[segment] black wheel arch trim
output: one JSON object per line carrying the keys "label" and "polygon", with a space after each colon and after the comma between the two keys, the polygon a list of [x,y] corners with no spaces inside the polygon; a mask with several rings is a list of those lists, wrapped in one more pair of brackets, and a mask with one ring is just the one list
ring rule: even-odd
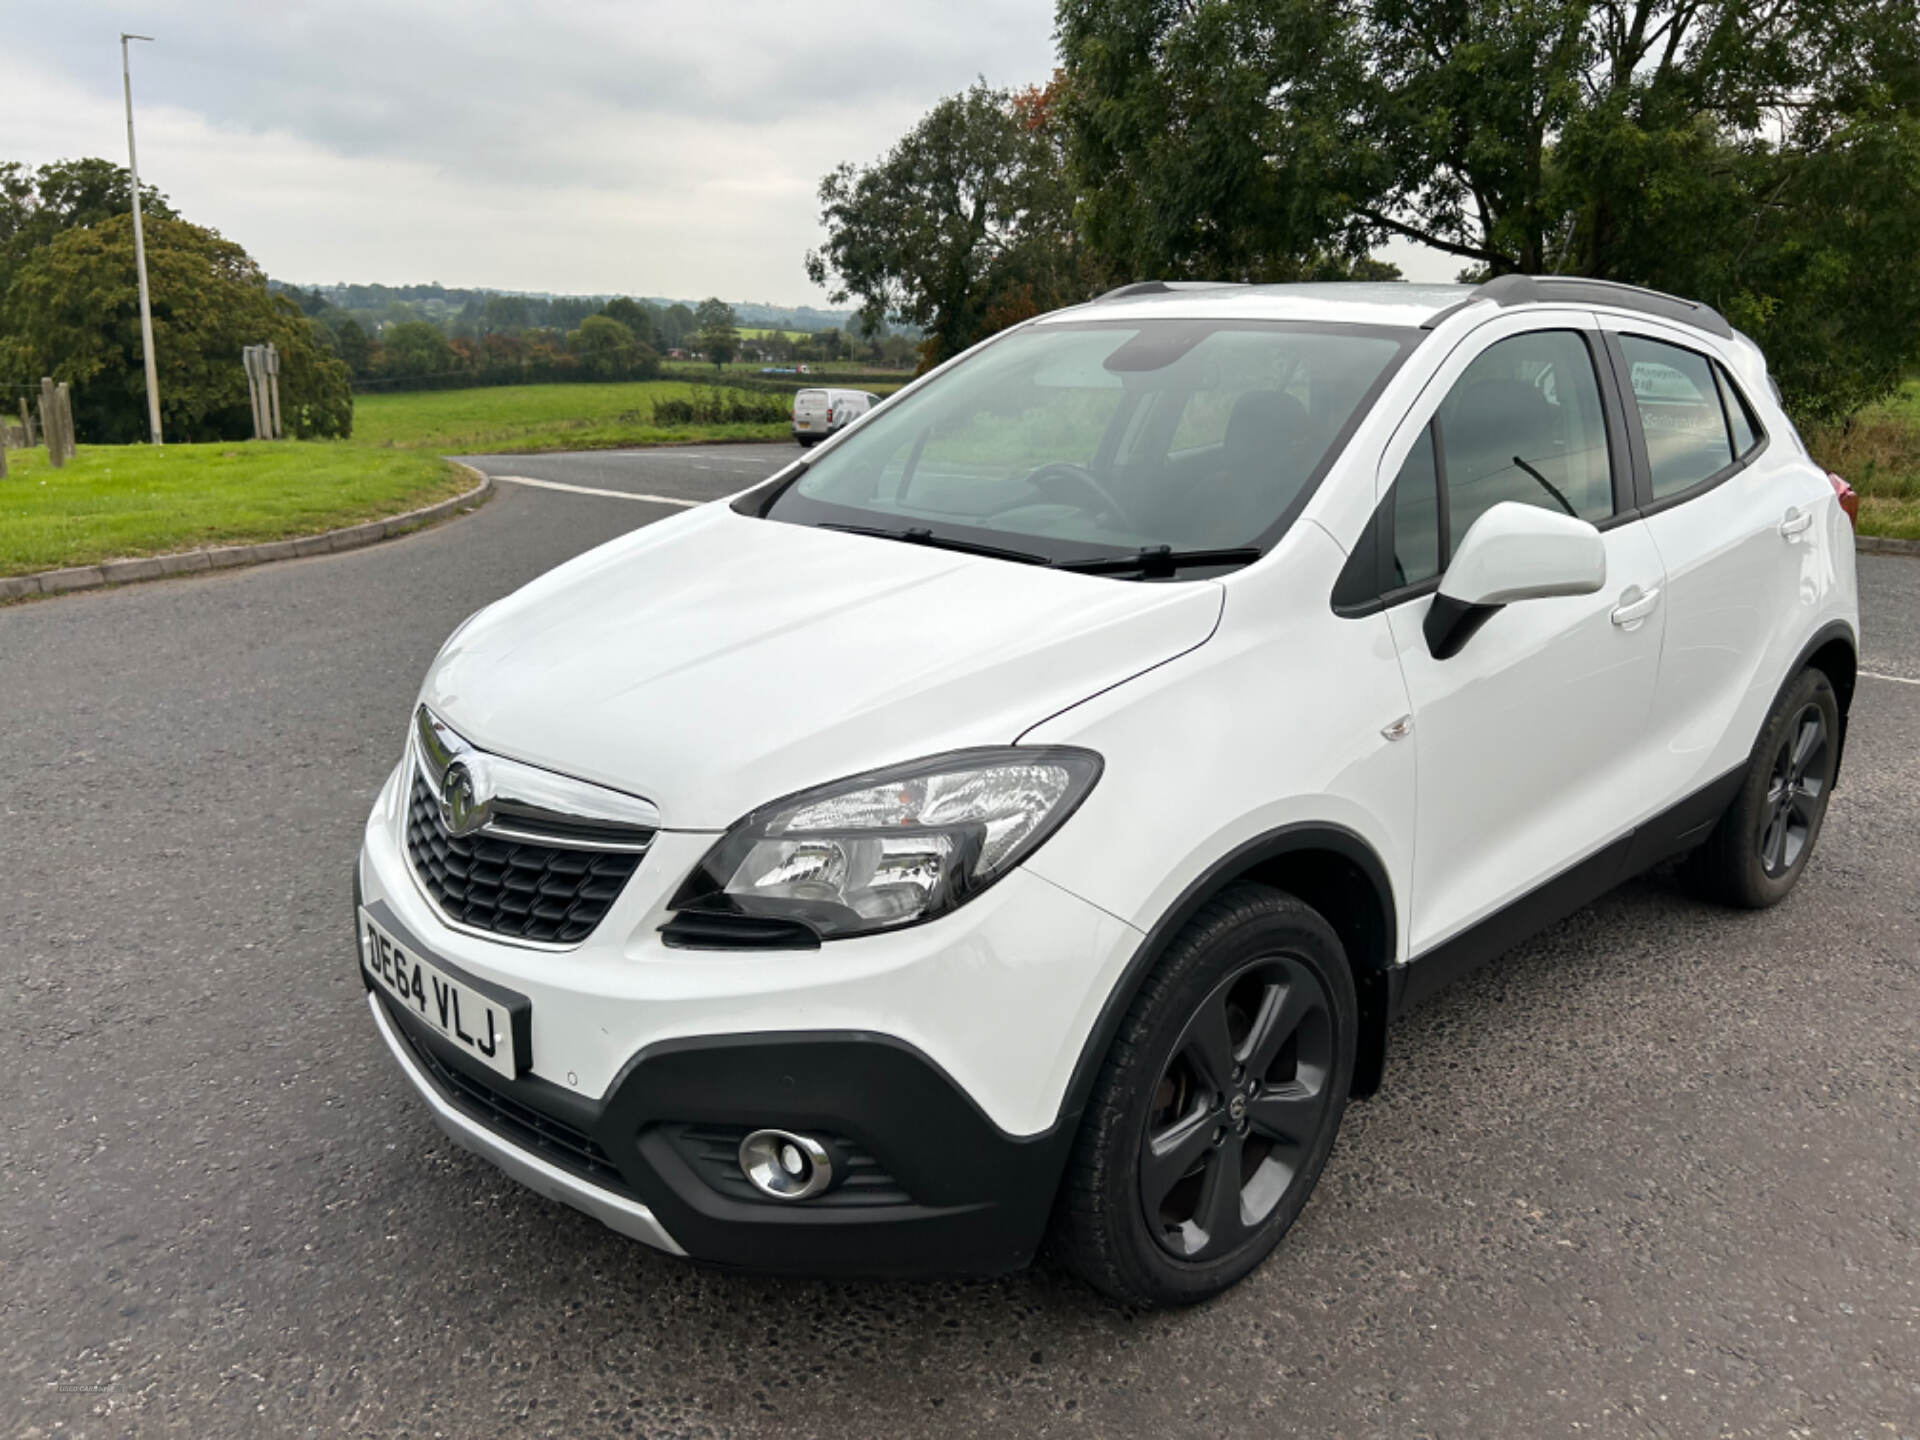
{"label": "black wheel arch trim", "polygon": [[1129,1008],[1168,945],[1192,917],[1221,889],[1267,862],[1314,851],[1329,852],[1356,865],[1374,893],[1387,939],[1385,964],[1354,966],[1354,979],[1361,1006],[1361,1053],[1356,1059],[1351,1095],[1362,1098],[1375,1092],[1384,1069],[1386,1023],[1392,1007],[1398,922],[1394,893],[1385,866],[1369,843],[1354,830],[1332,822],[1295,822],[1248,839],[1210,864],[1153,924],[1108,995],[1082,1046],[1061,1104],[1060,1124],[1077,1126],[1100,1070]]}
{"label": "black wheel arch trim", "polygon": [[1833,786],[1838,787],[1847,736],[1850,706],[1858,671],[1858,637],[1852,625],[1842,619],[1823,624],[1803,646],[1777,688],[1766,714],[1770,716],[1787,689],[1804,670],[1812,666],[1814,657],[1837,642],[1843,642],[1852,661],[1853,673],[1844,678],[1829,676],[1834,685],[1838,704],[1839,724],[1834,761]]}

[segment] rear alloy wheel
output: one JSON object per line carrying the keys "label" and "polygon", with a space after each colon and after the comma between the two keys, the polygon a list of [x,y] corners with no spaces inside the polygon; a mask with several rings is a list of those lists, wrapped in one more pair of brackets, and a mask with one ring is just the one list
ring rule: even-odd
{"label": "rear alloy wheel", "polygon": [[1789,725],[1771,765],[1762,816],[1756,832],[1756,844],[1763,871],[1770,879],[1782,879],[1795,869],[1806,854],[1823,816],[1831,773],[1830,738],[1823,713],[1817,704],[1809,702],[1796,714]]}
{"label": "rear alloy wheel", "polygon": [[1054,1253],[1097,1288],[1136,1306],[1194,1303],[1224,1290],[1262,1262],[1298,1216],[1330,1153],[1346,1103],[1357,1040],[1357,1004],[1344,950],[1325,918],[1293,896],[1243,882],[1210,901],[1170,945],[1128,1012],[1090,1100],[1055,1214]]}
{"label": "rear alloy wheel", "polygon": [[1786,897],[1805,868],[1824,820],[1836,772],[1840,734],[1837,698],[1825,674],[1807,669],[1780,698],[1753,750],[1744,784],[1710,836],[1689,861],[1689,871],[1697,887],[1713,899],[1750,908],[1765,908]]}

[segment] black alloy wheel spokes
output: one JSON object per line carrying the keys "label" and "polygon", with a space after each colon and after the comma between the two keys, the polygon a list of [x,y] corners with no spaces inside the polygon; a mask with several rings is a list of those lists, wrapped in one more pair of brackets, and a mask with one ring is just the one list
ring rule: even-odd
{"label": "black alloy wheel spokes", "polygon": [[1164,1248],[1183,1260],[1211,1260],[1231,1252],[1279,1205],[1325,1122],[1333,1060],[1333,1023],[1325,990],[1310,968],[1288,956],[1272,956],[1252,962],[1218,985],[1190,1018],[1155,1089],[1142,1142],[1139,1170],[1140,1194],[1149,1228]]}
{"label": "black alloy wheel spokes", "polygon": [[1756,840],[1763,869],[1769,878],[1777,879],[1790,872],[1803,856],[1826,802],[1831,775],[1830,748],[1826,721],[1818,705],[1807,705],[1789,726],[1771,766],[1769,783]]}

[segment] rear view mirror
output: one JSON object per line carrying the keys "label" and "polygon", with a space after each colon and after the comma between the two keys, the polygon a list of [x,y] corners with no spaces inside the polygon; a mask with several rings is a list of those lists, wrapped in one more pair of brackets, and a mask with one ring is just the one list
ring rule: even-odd
{"label": "rear view mirror", "polygon": [[1472,525],[1456,550],[1423,624],[1430,651],[1439,660],[1457,653],[1480,625],[1501,607],[1515,601],[1596,593],[1606,582],[1605,543],[1595,527],[1582,519],[1515,502],[1504,502],[1491,507]]}

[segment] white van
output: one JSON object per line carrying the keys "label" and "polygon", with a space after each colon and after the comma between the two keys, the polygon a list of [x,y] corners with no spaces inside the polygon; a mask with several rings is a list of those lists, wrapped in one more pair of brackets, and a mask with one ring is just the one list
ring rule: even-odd
{"label": "white van", "polygon": [[847,389],[807,389],[796,392],[792,415],[793,434],[799,444],[805,448],[838,431],[880,402],[880,397],[866,391]]}

